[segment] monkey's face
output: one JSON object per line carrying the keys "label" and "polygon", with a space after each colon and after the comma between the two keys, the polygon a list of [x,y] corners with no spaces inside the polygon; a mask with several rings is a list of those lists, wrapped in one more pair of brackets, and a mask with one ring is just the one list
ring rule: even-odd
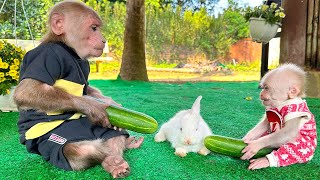
{"label": "monkey's face", "polygon": [[260,94],[260,98],[264,106],[275,107],[273,108],[277,107],[283,102],[289,99],[288,94],[289,88],[288,84],[284,82],[281,79],[274,77],[271,76],[264,80],[264,82],[258,86],[262,89]]}
{"label": "monkey's face", "polygon": [[91,17],[86,17],[84,21],[83,22],[79,22],[79,25],[75,24],[78,22],[73,22],[74,26],[70,25],[69,26],[70,30],[66,33],[68,45],[75,49],[75,50],[79,56],[83,59],[85,59],[89,57],[98,57],[102,55],[105,45],[106,41],[101,32],[101,23],[98,19]]}

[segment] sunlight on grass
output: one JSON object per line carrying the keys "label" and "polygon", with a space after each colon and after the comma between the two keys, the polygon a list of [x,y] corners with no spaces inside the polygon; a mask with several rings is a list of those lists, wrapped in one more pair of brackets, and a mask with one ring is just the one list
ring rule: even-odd
{"label": "sunlight on grass", "polygon": [[[260,69],[255,66],[249,66],[244,70],[244,66],[239,66],[238,69],[234,67],[231,68],[226,71],[212,72],[208,72],[206,73],[200,72],[184,71],[180,69],[168,68],[148,68],[148,77],[150,81],[158,81],[171,82],[178,81],[176,82],[183,81],[200,81],[204,82],[211,81],[260,81]],[[91,63],[91,72],[89,76],[90,80],[96,79],[113,80],[117,79],[119,72],[120,66],[115,63],[101,63],[99,66],[99,72],[96,71],[96,65],[93,63]]]}

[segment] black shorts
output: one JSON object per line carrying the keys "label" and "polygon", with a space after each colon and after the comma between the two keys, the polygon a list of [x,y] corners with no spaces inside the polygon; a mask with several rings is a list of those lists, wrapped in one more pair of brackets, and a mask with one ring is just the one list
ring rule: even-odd
{"label": "black shorts", "polygon": [[66,143],[68,143],[86,140],[105,139],[110,139],[110,138],[122,135],[129,137],[128,131],[117,131],[113,129],[108,128],[104,128],[100,126],[92,125],[86,117],[84,117],[77,120],[68,120],[63,123],[59,126],[46,134],[38,138],[26,141],[25,144],[28,152],[39,154],[47,161],[57,167],[66,170],[72,170],[67,160],[63,154],[63,148]]}

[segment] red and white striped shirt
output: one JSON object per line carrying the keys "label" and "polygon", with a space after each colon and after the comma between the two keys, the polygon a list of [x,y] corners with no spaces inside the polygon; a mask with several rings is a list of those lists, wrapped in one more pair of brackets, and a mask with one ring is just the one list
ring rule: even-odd
{"label": "red and white striped shirt", "polygon": [[270,124],[270,134],[284,127],[287,122],[293,119],[297,118],[301,118],[301,123],[299,131],[299,134],[296,139],[295,142],[291,142],[281,146],[280,148],[267,155],[271,167],[289,166],[288,165],[299,163],[304,163],[310,161],[313,157],[314,152],[317,145],[317,140],[316,123],[313,114],[309,110],[306,101],[299,98],[294,98],[296,99],[291,99],[285,102],[276,108],[266,108],[266,114],[267,118]]}

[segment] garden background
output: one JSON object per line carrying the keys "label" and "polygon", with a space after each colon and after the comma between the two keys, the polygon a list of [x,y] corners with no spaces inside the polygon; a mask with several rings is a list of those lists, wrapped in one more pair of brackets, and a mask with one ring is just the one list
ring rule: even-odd
{"label": "garden background", "polygon": [[[180,1],[152,0],[145,0],[146,18],[146,60],[148,66],[165,67],[172,67],[172,64],[176,65],[189,63],[190,64],[221,63],[229,65],[235,65],[235,63],[249,63],[260,60],[259,53],[253,60],[250,56],[239,59],[232,57],[229,52],[231,45],[241,40],[249,37],[249,27],[243,16],[245,8],[249,5],[241,3],[246,1],[239,1],[229,0],[229,6],[224,9],[220,9],[219,14],[214,10],[220,0],[200,1],[192,1],[188,0]],[[0,38],[7,39],[40,40],[46,30],[47,13],[50,7],[60,0],[30,0],[24,2],[24,9],[21,3],[17,3],[16,10],[16,33],[13,33],[15,21],[14,20],[15,8],[13,2],[7,1],[0,15]],[[125,19],[126,11],[125,3],[123,1],[97,0],[83,0],[87,4],[97,11],[102,18],[104,23],[102,30],[104,35],[108,41],[108,53],[103,55],[112,57],[116,62],[120,62],[122,57]],[[4,0],[0,0],[0,4],[3,5]],[[262,47],[257,44],[258,48]],[[28,22],[30,26],[29,31]]]}
{"label": "garden background", "polygon": [[[84,1],[100,13],[106,23],[103,28],[103,32],[108,40],[109,52],[104,55],[112,57],[112,61],[102,61],[98,69],[96,63],[100,60],[94,59],[91,64],[90,84],[102,90],[105,95],[111,96],[124,107],[145,113],[155,118],[160,126],[177,112],[181,110],[190,108],[197,96],[202,95],[201,114],[212,129],[214,134],[240,138],[259,121],[263,113],[264,109],[259,100],[259,91],[258,87],[260,58],[251,60],[245,59],[241,61],[228,57],[231,45],[237,42],[241,39],[249,37],[248,24],[242,16],[244,8],[236,1],[230,1],[230,6],[215,17],[213,10],[216,0],[208,1],[178,1],[184,3],[178,6],[177,1],[146,0],[146,37],[147,66],[154,68],[147,72],[150,80],[159,82],[141,82],[137,81],[129,82],[116,80],[122,55],[125,13],[125,4],[120,1],[94,0]],[[154,133],[146,135],[130,132],[132,135],[145,136],[145,141],[140,149],[130,150],[125,153],[125,157],[131,166],[132,174],[125,179],[276,179],[280,178],[299,179],[316,179],[320,177],[320,152],[318,147],[313,160],[309,163],[282,168],[270,168],[253,171],[246,170],[249,162],[213,153],[205,157],[191,152],[187,157],[181,158],[174,155],[169,143],[157,143],[153,141]],[[85,171],[75,172],[68,172],[58,169],[43,161],[41,157],[36,155],[27,153],[24,147],[18,141],[19,137],[16,125],[19,113],[13,112],[0,112],[0,136],[1,142],[0,179],[111,179],[111,176],[104,171],[100,165]],[[34,38],[38,41],[44,33],[48,8],[58,1],[46,0],[32,0],[24,2],[26,11]],[[13,14],[14,7],[13,3],[7,3],[0,15],[0,30],[1,38],[8,39],[14,39],[13,31]],[[17,24],[18,28],[16,34],[19,39],[31,39],[22,9],[21,4],[17,3]],[[307,98],[310,109],[319,120],[320,111],[320,100],[316,98]],[[182,70],[176,67],[188,64],[192,67],[186,71]],[[191,2],[200,2],[190,7]],[[236,82],[217,82],[219,81],[238,81]],[[210,2],[202,5],[201,2]],[[5,1],[0,0],[0,5]]]}

